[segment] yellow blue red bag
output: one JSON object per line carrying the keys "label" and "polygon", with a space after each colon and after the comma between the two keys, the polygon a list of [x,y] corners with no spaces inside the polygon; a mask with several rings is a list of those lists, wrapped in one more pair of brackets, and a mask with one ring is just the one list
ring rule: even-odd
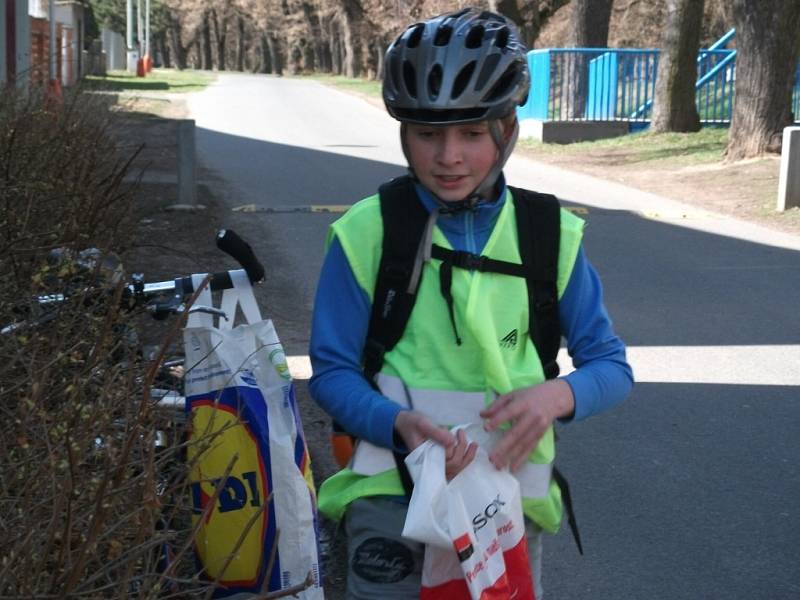
{"label": "yellow blue red bag", "polygon": [[[242,592],[278,591],[302,584],[310,572],[315,583],[298,594],[301,599],[323,599],[319,568],[318,527],[315,492],[308,453],[291,378],[283,349],[271,320],[262,320],[250,283],[243,273],[232,272],[234,288],[223,291],[220,308],[225,314],[215,326],[212,315],[193,311],[184,332],[187,373],[185,377],[187,415],[191,422],[187,458],[189,462],[193,507],[193,523],[196,527],[195,549],[204,577],[219,584],[214,597],[223,597]],[[206,289],[194,305],[212,306],[212,294]],[[233,327],[238,305],[246,322]],[[273,565],[268,574],[272,551],[277,545]],[[203,277],[195,275],[195,286]]]}

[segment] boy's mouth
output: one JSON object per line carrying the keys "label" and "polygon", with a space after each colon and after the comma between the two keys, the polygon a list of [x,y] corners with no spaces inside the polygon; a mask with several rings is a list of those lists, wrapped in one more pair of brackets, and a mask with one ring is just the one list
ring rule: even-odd
{"label": "boy's mouth", "polygon": [[445,185],[450,184],[456,184],[460,182],[464,179],[465,175],[434,175],[434,178],[440,183]]}

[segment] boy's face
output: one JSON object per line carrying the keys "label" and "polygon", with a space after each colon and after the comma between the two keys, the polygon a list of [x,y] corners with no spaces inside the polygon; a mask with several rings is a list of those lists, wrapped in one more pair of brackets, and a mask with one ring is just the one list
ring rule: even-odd
{"label": "boy's face", "polygon": [[498,150],[489,131],[488,123],[484,121],[470,124],[438,126],[411,124],[406,125],[406,144],[411,165],[422,184],[443,201],[460,201],[467,197],[486,177],[498,158]]}

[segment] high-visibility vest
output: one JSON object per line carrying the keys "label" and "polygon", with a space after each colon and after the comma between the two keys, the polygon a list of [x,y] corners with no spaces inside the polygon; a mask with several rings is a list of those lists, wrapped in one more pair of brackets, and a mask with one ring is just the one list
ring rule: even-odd
{"label": "high-visibility vest", "polygon": [[[462,344],[456,345],[451,321],[439,287],[439,262],[435,259],[425,264],[415,306],[401,340],[386,356],[377,382],[386,396],[407,406],[407,400],[441,426],[481,421],[477,411],[492,402],[496,396],[545,381],[542,364],[528,333],[529,323],[526,281],[522,278],[460,269],[454,271],[452,278],[455,318]],[[405,494],[391,452],[361,440],[350,465],[324,482],[319,491],[319,508],[326,516],[339,520],[351,501],[364,496]],[[372,300],[381,252],[383,229],[378,194],[358,202],[330,227],[329,240],[338,239],[357,282]],[[525,514],[546,530],[557,531],[561,519],[562,507],[560,491],[550,475],[555,452],[552,426],[542,438],[519,473]],[[520,263],[514,205],[509,192],[482,254],[501,261]],[[559,296],[563,295],[579,250],[584,222],[570,212],[562,210],[557,284]],[[444,248],[452,248],[437,226],[433,233],[433,243]]]}

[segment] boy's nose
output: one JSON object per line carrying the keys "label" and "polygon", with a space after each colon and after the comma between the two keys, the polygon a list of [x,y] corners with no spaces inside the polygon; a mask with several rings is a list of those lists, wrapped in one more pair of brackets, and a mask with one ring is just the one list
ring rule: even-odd
{"label": "boy's nose", "polygon": [[457,137],[453,131],[447,131],[440,139],[437,159],[443,164],[455,164],[461,161],[461,148]]}

